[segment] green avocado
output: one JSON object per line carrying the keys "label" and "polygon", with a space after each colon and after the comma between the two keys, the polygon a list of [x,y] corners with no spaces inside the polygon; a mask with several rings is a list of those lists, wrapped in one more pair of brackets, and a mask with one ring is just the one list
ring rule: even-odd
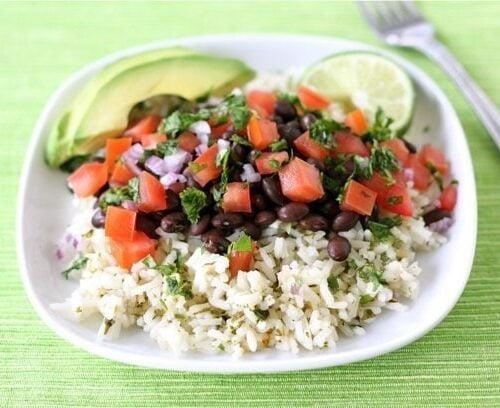
{"label": "green avocado", "polygon": [[59,166],[74,157],[93,153],[104,145],[107,138],[118,136],[126,128],[129,112],[137,103],[154,96],[164,94],[177,95],[192,100],[208,93],[221,96],[254,77],[254,72],[240,60],[197,54],[193,51],[181,48],[166,49],[162,55],[158,50],[156,57],[150,53],[131,57],[113,64],[96,76],[76,99],[70,111],[64,114],[50,136],[47,144],[46,159],[50,166]]}

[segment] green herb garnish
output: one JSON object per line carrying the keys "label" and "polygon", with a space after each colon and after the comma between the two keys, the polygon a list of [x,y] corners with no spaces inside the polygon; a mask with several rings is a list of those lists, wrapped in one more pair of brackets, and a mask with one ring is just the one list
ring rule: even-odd
{"label": "green herb garnish", "polygon": [[393,205],[397,205],[402,203],[403,201],[403,196],[399,196],[401,195],[397,196],[391,196],[387,198],[387,200],[388,204]]}
{"label": "green herb garnish", "polygon": [[443,180],[441,175],[437,169],[432,163],[428,162],[427,161],[426,165],[432,176],[436,182],[441,192],[442,191],[444,190],[444,185]]}
{"label": "green herb garnish", "polygon": [[130,180],[126,186],[110,188],[103,194],[99,200],[99,206],[103,211],[109,206],[119,206],[122,202],[126,200],[130,200],[136,202],[139,200],[139,181],[137,177]]}
{"label": "green herb garnish", "polygon": [[309,131],[309,137],[324,147],[328,148],[330,149],[334,147],[334,143],[333,132],[342,129],[341,125],[335,121],[331,119],[322,118],[317,120],[310,126]]}
{"label": "green herb garnish", "polygon": [[374,240],[379,242],[391,240],[393,237],[391,230],[394,226],[400,226],[402,221],[400,216],[395,216],[397,217],[379,219],[377,222],[373,221],[368,221],[368,226],[373,236]]}
{"label": "green herb garnish", "polygon": [[330,275],[327,279],[327,283],[329,288],[333,293],[337,291],[339,288],[338,278],[332,275]]}
{"label": "green herb garnish", "polygon": [[379,107],[376,112],[375,116],[375,120],[373,124],[363,136],[363,140],[372,142],[377,141],[382,141],[392,139],[393,133],[392,131],[389,126],[393,123],[393,119],[387,117],[383,109]]}
{"label": "green herb garnish", "polygon": [[240,130],[245,128],[250,118],[251,113],[246,103],[245,95],[234,95],[234,94],[226,97],[219,106],[216,107],[213,112],[219,124],[226,123],[229,117],[231,118],[235,130]]}
{"label": "green herb garnish", "polygon": [[203,191],[198,189],[194,187],[188,187],[180,193],[181,204],[184,212],[191,224],[195,224],[199,221],[200,212],[207,204],[207,199],[206,195]]}
{"label": "green herb garnish", "polygon": [[282,100],[288,102],[293,105],[296,105],[300,103],[298,96],[294,94],[291,94],[283,92],[279,92],[277,98],[278,100]]}
{"label": "green herb garnish", "polygon": [[236,241],[235,241],[229,246],[228,253],[235,252],[249,252],[253,251],[253,248],[252,241],[251,237],[244,233],[241,233],[241,234]]}
{"label": "green herb garnish", "polygon": [[372,296],[367,294],[363,294],[360,298],[360,304],[363,305],[372,302],[375,298]]}
{"label": "green herb garnish", "polygon": [[201,164],[193,161],[188,163],[188,167],[191,171],[194,175],[195,174],[205,169],[208,166],[205,164]]}
{"label": "green herb garnish", "polygon": [[269,147],[272,152],[277,152],[285,150],[288,148],[288,144],[286,140],[285,139],[281,139],[281,140],[271,143]]}
{"label": "green herb garnish", "polygon": [[281,168],[282,167],[281,162],[275,159],[270,159],[268,163],[272,170],[279,171]]}
{"label": "green herb garnish", "polygon": [[264,310],[257,307],[253,310],[253,311],[256,316],[259,320],[266,320],[269,316],[269,312],[268,310]]}
{"label": "green herb garnish", "polygon": [[69,279],[69,273],[74,272],[82,270],[87,264],[89,259],[81,254],[79,254],[79,255],[72,263],[69,268],[61,272],[61,274],[65,279]]}
{"label": "green herb garnish", "polygon": [[162,133],[166,133],[170,137],[175,137],[190,127],[194,123],[201,120],[207,120],[210,118],[211,114],[210,110],[206,109],[202,109],[196,113],[182,112],[178,110],[174,112],[162,120],[158,129],[158,131]]}
{"label": "green herb garnish", "polygon": [[360,277],[364,280],[372,283],[374,287],[374,289],[377,289],[380,284],[385,283],[386,283],[382,276],[381,272],[373,265],[371,264],[367,264],[362,267],[358,272]]}
{"label": "green herb garnish", "polygon": [[224,194],[226,190],[227,185],[229,181],[229,168],[228,164],[230,155],[230,149],[226,149],[219,152],[216,157],[216,166],[221,167],[222,171],[220,178],[219,183],[212,188],[212,194],[214,199],[216,203],[220,203]]}
{"label": "green herb garnish", "polygon": [[237,144],[239,144],[245,146],[251,146],[249,141],[246,139],[236,134],[233,134],[231,137],[231,141],[232,141]]}
{"label": "green herb garnish", "polygon": [[147,257],[142,260],[142,262],[146,267],[151,269],[156,267],[156,263],[152,257],[153,256],[149,255]]}
{"label": "green herb garnish", "polygon": [[184,266],[181,257],[178,252],[175,264],[159,265],[155,268],[164,276],[165,282],[165,291],[166,295],[179,295],[184,296],[187,300],[193,297],[192,293],[187,282],[183,278]]}

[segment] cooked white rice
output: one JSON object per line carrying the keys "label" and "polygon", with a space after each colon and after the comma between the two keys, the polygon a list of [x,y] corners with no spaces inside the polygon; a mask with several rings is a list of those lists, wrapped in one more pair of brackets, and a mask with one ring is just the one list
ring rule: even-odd
{"label": "cooked white rice", "polygon": [[[157,261],[163,264],[173,263],[179,251],[185,260],[187,280],[194,296],[188,300],[181,296],[166,295],[164,278],[161,273],[140,262],[134,265],[130,272],[118,266],[112,256],[103,229],[93,229],[91,221],[95,199],[75,200],[77,214],[68,229],[68,235],[78,237],[77,251],[89,258],[79,277],[79,286],[65,302],[51,305],[53,309],[79,322],[97,314],[103,320],[98,332],[99,338],[110,340],[119,337],[123,329],[135,326],[145,331],[164,349],[179,353],[194,351],[209,353],[226,352],[238,356],[245,352],[274,348],[295,353],[302,349],[334,347],[340,336],[362,335],[366,324],[373,321],[384,309],[399,310],[406,308],[402,302],[418,295],[420,268],[415,258],[416,252],[434,249],[446,241],[444,237],[426,227],[420,215],[432,204],[439,191],[429,191],[426,195],[410,189],[417,217],[404,219],[402,225],[392,228],[393,241],[378,243],[374,241],[370,230],[364,230],[359,222],[352,230],[340,234],[350,241],[352,249],[347,262],[335,262],[327,254],[328,237],[325,232],[304,232],[289,224],[276,221],[264,231],[256,252],[254,270],[240,273],[231,280],[227,257],[210,253],[203,248],[200,240],[179,234],[161,233]],[[286,89],[289,82],[278,76],[265,76],[248,86]],[[368,263],[375,266],[386,283],[376,285],[360,276],[358,270]],[[338,289],[331,290],[327,281],[330,276],[337,277]],[[338,107],[332,106],[332,116],[339,118],[342,114]],[[259,315],[258,310],[268,312],[267,319]],[[236,239],[237,232],[230,239]]]}

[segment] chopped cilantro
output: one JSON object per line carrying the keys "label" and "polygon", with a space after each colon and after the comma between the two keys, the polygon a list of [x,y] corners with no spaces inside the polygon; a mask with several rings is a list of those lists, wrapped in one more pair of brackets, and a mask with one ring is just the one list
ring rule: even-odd
{"label": "chopped cilantro", "polygon": [[178,143],[176,139],[172,139],[165,142],[157,144],[156,149],[157,155],[162,156],[166,156],[171,155],[177,152]]}
{"label": "chopped cilantro", "polygon": [[184,296],[187,300],[193,297],[192,293],[187,282],[183,279],[182,274],[184,270],[184,266],[179,253],[177,253],[175,264],[159,265],[155,268],[164,276],[165,282],[165,291],[166,295],[179,295]]}
{"label": "chopped cilantro", "polygon": [[394,237],[391,232],[391,228],[395,226],[401,225],[401,217],[397,216],[392,218],[384,218],[377,221],[378,222],[372,221],[368,221],[368,226],[373,236],[374,240],[379,242],[384,241],[390,240]]}
{"label": "chopped cilantro", "polygon": [[68,268],[60,273],[66,279],[68,279],[71,272],[78,271],[82,270],[86,265],[87,264],[89,259],[80,253],[79,255],[72,263],[69,268]]}
{"label": "chopped cilantro", "polygon": [[363,140],[372,142],[375,141],[382,141],[392,139],[393,133],[392,131],[389,126],[393,123],[393,119],[387,117],[383,109],[379,107],[376,112],[375,116],[375,120],[373,124],[363,136]]}
{"label": "chopped cilantro", "polygon": [[373,171],[379,171],[387,180],[390,184],[394,184],[394,178],[392,172],[401,170],[401,168],[393,152],[387,148],[381,147],[376,143],[375,143],[372,149],[371,154],[369,165],[370,173],[373,174]]}
{"label": "chopped cilantro", "polygon": [[329,176],[324,173],[321,174],[322,179],[322,183],[325,189],[330,192],[334,194],[338,194],[343,185],[340,179],[337,178],[333,178]]}
{"label": "chopped cilantro", "polygon": [[374,287],[374,289],[377,289],[380,284],[385,283],[386,283],[383,279],[381,275],[381,273],[374,265],[370,264],[366,264],[358,272],[360,277],[364,280],[372,283]]}
{"label": "chopped cilantro", "polygon": [[139,181],[137,177],[130,180],[126,186],[110,188],[103,194],[99,200],[99,206],[103,211],[109,206],[119,206],[125,200],[131,200],[137,202],[139,199]]}
{"label": "chopped cilantro", "polygon": [[372,302],[375,298],[372,296],[367,294],[363,294],[360,298],[360,304],[363,305]]}
{"label": "chopped cilantro", "polygon": [[327,283],[329,288],[332,292],[336,292],[339,288],[339,285],[337,277],[330,275],[327,279]]}
{"label": "chopped cilantro", "polygon": [[266,320],[269,316],[269,312],[268,310],[264,310],[257,307],[253,310],[253,311],[256,316],[259,320]]}
{"label": "chopped cilantro", "polygon": [[270,149],[272,152],[276,152],[285,150],[288,148],[288,144],[286,140],[285,139],[281,139],[281,140],[274,142],[270,144]]}
{"label": "chopped cilantro", "polygon": [[153,256],[149,255],[147,257],[142,260],[142,262],[146,267],[151,269],[156,267],[156,263],[152,257]]}
{"label": "chopped cilantro", "polygon": [[197,163],[193,161],[188,163],[188,166],[192,173],[195,174],[201,171],[207,167],[207,166],[208,165],[204,164]]}
{"label": "chopped cilantro", "polygon": [[333,132],[341,129],[341,125],[335,121],[331,119],[322,118],[317,120],[310,126],[309,130],[309,134],[310,138],[323,146],[327,148],[333,148],[334,146]]}
{"label": "chopped cilantro", "polygon": [[244,233],[241,233],[241,234],[236,241],[235,241],[229,246],[228,253],[235,252],[251,252],[253,249],[252,241],[251,237]]}
{"label": "chopped cilantro", "polygon": [[188,187],[180,193],[181,204],[184,212],[192,225],[198,223],[200,211],[207,205],[207,199],[206,195],[203,191],[198,189],[194,187]]}
{"label": "chopped cilantro", "polygon": [[349,269],[357,270],[358,266],[354,260],[352,259],[348,259],[347,261],[347,265]]}
{"label": "chopped cilantro", "polygon": [[215,201],[217,204],[221,201],[226,189],[227,185],[229,181],[229,168],[228,164],[230,155],[230,149],[225,149],[218,153],[216,157],[216,165],[222,168],[222,172],[221,174],[219,183],[212,188],[212,194]]}
{"label": "chopped cilantro", "polygon": [[274,159],[270,159],[268,163],[272,170],[279,171],[281,168],[281,164],[278,160]]}
{"label": "chopped cilantro", "polygon": [[162,133],[166,133],[171,137],[175,137],[182,132],[187,129],[194,123],[201,120],[206,120],[210,118],[211,112],[207,109],[202,109],[196,113],[182,112],[178,110],[174,112],[162,120],[158,129]]}
{"label": "chopped cilantro", "polygon": [[387,198],[387,202],[391,205],[397,205],[402,203],[403,201],[403,196],[391,196]]}
{"label": "chopped cilantro", "polygon": [[244,95],[238,95],[232,94],[225,98],[221,104],[214,109],[214,114],[217,119],[218,123],[223,123],[227,122],[229,116],[230,117],[234,126],[235,130],[240,130],[244,128],[247,124],[250,118],[250,111],[246,104],[246,100]]}
{"label": "chopped cilantro", "polygon": [[288,102],[293,105],[297,105],[300,102],[298,96],[294,94],[291,94],[283,92],[279,92],[278,95],[278,100],[282,100]]}
{"label": "chopped cilantro", "polygon": [[246,139],[236,134],[233,134],[231,137],[231,141],[232,141],[237,144],[239,144],[245,146],[250,146],[250,142]]}
{"label": "chopped cilantro", "polygon": [[427,161],[426,165],[432,176],[436,182],[441,192],[442,191],[444,190],[443,180],[441,175],[437,169],[432,163],[428,162]]}

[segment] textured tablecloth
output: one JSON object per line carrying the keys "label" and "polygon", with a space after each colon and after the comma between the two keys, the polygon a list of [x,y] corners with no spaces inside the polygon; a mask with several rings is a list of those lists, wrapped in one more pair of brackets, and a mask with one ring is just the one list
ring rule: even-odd
{"label": "textured tablecloth", "polygon": [[[145,42],[194,34],[244,32],[288,32],[330,35],[378,44],[360,17],[354,3],[267,3],[254,1],[246,3],[101,3],[0,3],[0,364],[0,406],[117,406],[124,407],[157,406],[228,406],[239,405],[268,406],[369,405],[500,406],[500,154],[460,94],[442,72],[422,56],[410,51],[397,51],[426,71],[441,85],[456,109],[465,129],[476,171],[479,205],[479,226],[477,250],[472,275],[463,295],[451,313],[437,328],[420,340],[396,352],[368,361],[330,369],[274,375],[199,375],[138,368],[101,359],[78,349],[56,336],[37,317],[23,290],[16,261],[14,216],[20,169],[34,122],[50,94],[67,76],[83,65],[114,51]],[[483,88],[500,106],[500,3],[475,2],[423,3],[420,7],[438,28],[440,36]]]}

